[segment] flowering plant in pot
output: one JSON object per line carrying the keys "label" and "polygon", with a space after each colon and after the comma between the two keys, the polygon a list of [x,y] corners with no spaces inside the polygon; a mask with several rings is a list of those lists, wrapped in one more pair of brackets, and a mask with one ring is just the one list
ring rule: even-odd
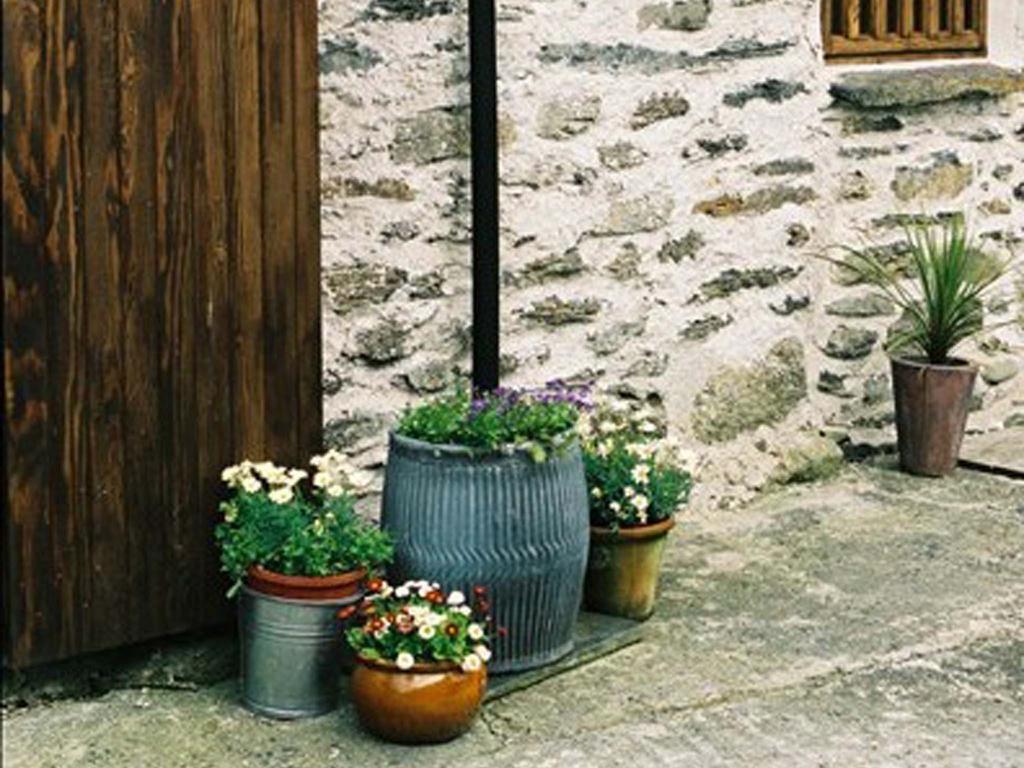
{"label": "flowering plant in pot", "polygon": [[580,428],[590,507],[591,542],[585,587],[585,603],[590,610],[641,620],[648,618],[653,611],[662,556],[668,533],[673,528],[675,511],[688,500],[692,482],[691,474],[683,467],[684,459],[674,444],[665,439],[654,423],[642,414],[602,407],[582,422]]}
{"label": "flowering plant in pot", "polygon": [[539,389],[506,389],[474,396],[463,389],[406,410],[391,435],[384,490],[383,524],[395,536],[395,560],[391,572],[395,582],[418,575],[464,591],[479,583],[490,588],[495,622],[507,628],[507,634],[495,640],[491,672],[518,671],[552,662],[572,650],[572,633],[581,599],[588,541],[588,511],[582,459],[575,431],[579,417],[590,405],[588,388],[555,381]]}
{"label": "flowering plant in pot", "polygon": [[358,612],[362,625],[347,629],[346,638],[357,657],[350,684],[359,720],[369,731],[386,740],[402,743],[436,743],[450,740],[469,729],[477,714],[487,685],[486,662],[491,658],[487,634],[489,607],[484,587],[475,588],[471,604],[460,590],[445,594],[437,583],[413,579],[395,588],[382,579],[368,582],[368,593],[360,607],[348,606],[338,616],[345,620]]}
{"label": "flowering plant in pot", "polygon": [[351,493],[353,470],[340,453],[334,451],[312,458],[313,477],[305,470],[277,466],[270,462],[244,461],[223,471],[222,478],[230,490],[230,497],[220,505],[224,518],[215,531],[223,568],[234,581],[229,594],[240,594],[239,615],[242,643],[243,702],[255,712],[288,719],[322,713],[335,707],[340,671],[336,611],[362,599],[364,577],[388,563],[393,553],[390,537],[376,526],[356,516]]}
{"label": "flowering plant in pot", "polygon": [[900,462],[903,469],[917,475],[940,476],[950,473],[956,466],[978,367],[953,354],[959,345],[979,333],[984,328],[984,299],[1011,267],[1012,258],[1000,259],[982,250],[970,235],[962,216],[953,216],[938,226],[919,224],[907,229],[905,235],[912,276],[908,280],[875,250],[847,248],[845,260],[833,261],[895,303],[904,313],[889,340]]}

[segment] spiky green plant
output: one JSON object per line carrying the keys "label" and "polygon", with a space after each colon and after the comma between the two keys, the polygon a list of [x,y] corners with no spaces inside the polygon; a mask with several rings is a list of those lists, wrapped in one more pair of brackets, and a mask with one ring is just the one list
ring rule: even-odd
{"label": "spiky green plant", "polygon": [[845,247],[846,259],[840,260],[826,258],[873,287],[903,310],[906,321],[892,333],[889,342],[890,351],[923,354],[931,364],[949,363],[951,352],[961,343],[982,330],[984,317],[983,302],[985,296],[1010,269],[1013,258],[1000,259],[985,252],[975,243],[962,216],[954,216],[938,225],[913,224],[905,229],[906,250],[910,258],[910,278],[884,260],[877,249]]}

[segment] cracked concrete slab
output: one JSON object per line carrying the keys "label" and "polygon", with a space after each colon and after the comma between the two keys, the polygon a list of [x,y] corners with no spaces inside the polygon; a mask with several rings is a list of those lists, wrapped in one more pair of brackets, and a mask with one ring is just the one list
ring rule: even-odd
{"label": "cracked concrete slab", "polygon": [[825,484],[801,486],[766,496],[741,511],[684,514],[670,542],[658,615],[644,626],[645,640],[612,656],[489,704],[473,732],[451,745],[414,749],[379,744],[357,730],[350,705],[329,716],[301,723],[276,723],[252,716],[237,706],[234,681],[198,687],[194,690],[115,690],[93,700],[71,700],[7,710],[4,720],[4,765],[31,768],[78,766],[274,766],[278,767],[391,765],[450,766],[726,766],[1024,765],[1024,483],[962,470],[945,480],[911,479],[886,466],[858,466]]}

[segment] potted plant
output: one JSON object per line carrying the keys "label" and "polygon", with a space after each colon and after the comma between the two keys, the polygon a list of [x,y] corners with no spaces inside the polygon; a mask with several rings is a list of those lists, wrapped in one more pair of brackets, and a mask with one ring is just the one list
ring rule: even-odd
{"label": "potted plant", "polygon": [[585,585],[585,604],[589,610],[640,620],[648,618],[653,612],[662,556],[668,534],[674,525],[674,513],[688,498],[692,483],[691,476],[681,465],[681,458],[668,441],[663,441],[654,422],[627,410],[617,411],[604,407],[582,422],[580,430],[590,503],[591,542]]}
{"label": "potted plant", "polygon": [[[346,639],[356,655],[351,681],[352,697],[361,723],[370,732],[386,740],[405,744],[438,743],[453,739],[470,728],[478,712],[487,685],[486,663],[491,657],[486,630],[488,624],[486,591],[477,587],[472,606],[461,591],[445,594],[436,582],[413,579],[395,588],[380,579],[368,582],[368,593],[358,611],[363,623],[346,631]],[[340,618],[347,619],[358,610],[354,605],[342,610]]]}
{"label": "potted plant", "polygon": [[575,428],[580,413],[589,406],[588,389],[553,381],[543,388],[530,390],[501,389],[474,397],[462,389],[405,411],[390,436],[383,500],[383,523],[395,539],[395,560],[391,571],[395,582],[417,576],[440,582],[447,588],[463,591],[480,583],[490,589],[495,623],[508,631],[495,641],[491,672],[519,671],[554,661],[571,651],[573,630],[581,599],[588,543],[588,513],[586,484]]}
{"label": "potted plant", "polygon": [[234,581],[228,596],[240,593],[239,614],[242,654],[242,695],[245,705],[262,714],[286,719],[321,714],[336,707],[340,669],[336,612],[361,600],[363,578],[389,561],[393,548],[386,533],[355,515],[350,488],[351,471],[342,455],[334,451],[311,459],[314,470],[311,483],[307,471],[276,466],[272,463],[244,461],[223,471],[222,477],[232,494],[221,506],[224,518],[215,531],[223,568]]}
{"label": "potted plant", "polygon": [[972,363],[952,355],[957,346],[983,329],[984,298],[1009,268],[1013,259],[1001,260],[983,251],[970,236],[962,216],[953,216],[939,227],[922,224],[906,229],[906,249],[911,258],[912,278],[908,279],[880,256],[878,249],[847,249],[847,258],[837,262],[842,269],[848,270],[902,308],[904,318],[894,330],[889,341],[900,463],[903,469],[916,475],[940,476],[950,473],[956,466],[978,368]]}

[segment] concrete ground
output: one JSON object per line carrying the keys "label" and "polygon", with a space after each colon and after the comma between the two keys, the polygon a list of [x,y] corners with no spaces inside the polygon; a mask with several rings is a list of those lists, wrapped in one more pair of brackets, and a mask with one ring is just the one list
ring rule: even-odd
{"label": "concrete ground", "polygon": [[301,723],[276,723],[252,716],[238,706],[233,681],[178,691],[148,688],[115,689],[96,699],[65,700],[7,710],[4,725],[4,764],[7,768],[269,766],[274,768],[344,766],[662,766],[1024,766],[1024,483],[962,470],[950,479],[935,481],[910,478],[883,467],[857,466],[826,483],[772,493],[743,510],[683,516],[667,555],[658,615],[646,625],[646,640],[602,660],[492,703],[469,735],[446,746],[412,749],[379,744],[360,732],[348,704],[332,715]]}

